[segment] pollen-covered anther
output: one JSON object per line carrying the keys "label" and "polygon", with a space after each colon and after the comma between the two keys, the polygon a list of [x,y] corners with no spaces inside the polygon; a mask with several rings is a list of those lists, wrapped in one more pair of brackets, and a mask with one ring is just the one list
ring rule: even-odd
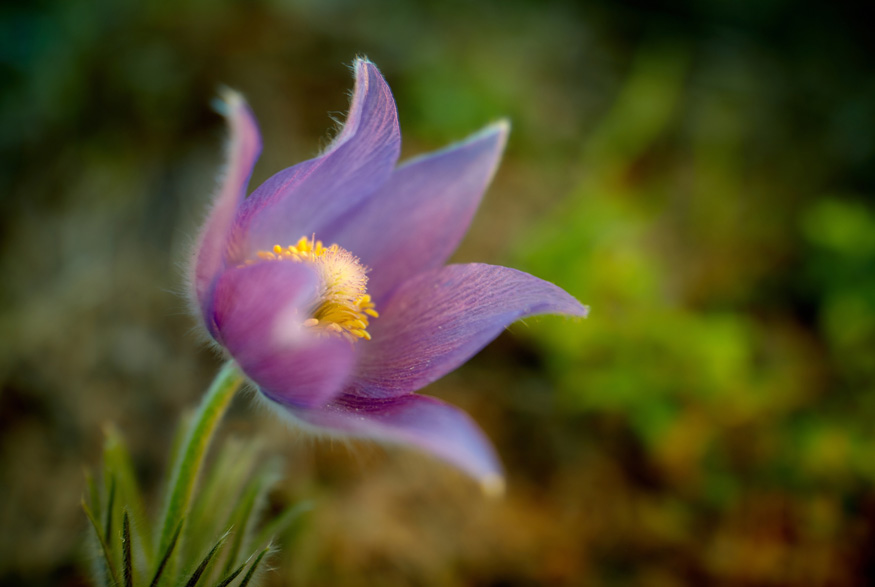
{"label": "pollen-covered anther", "polygon": [[336,244],[326,247],[314,237],[302,237],[296,244],[285,247],[276,244],[270,251],[260,251],[256,253],[257,260],[274,261],[290,261],[310,264],[317,272],[319,283],[316,299],[310,311],[310,317],[303,321],[302,325],[326,334],[341,335],[351,341],[359,339],[371,340],[371,335],[367,331],[370,319],[379,317],[370,296],[366,292],[367,270],[353,254]]}

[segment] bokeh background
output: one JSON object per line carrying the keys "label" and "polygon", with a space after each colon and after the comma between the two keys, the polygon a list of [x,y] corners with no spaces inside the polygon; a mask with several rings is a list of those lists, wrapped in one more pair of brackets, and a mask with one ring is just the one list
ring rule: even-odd
{"label": "bokeh background", "polygon": [[465,367],[426,390],[469,410],[494,441],[508,469],[508,495],[491,501],[456,471],[410,450],[306,440],[242,397],[235,402],[222,434],[263,441],[265,454],[282,457],[286,474],[272,497],[277,503],[313,498],[316,507],[272,562],[269,585],[872,585],[875,581],[875,94],[871,15],[844,3],[662,1],[658,2],[315,0],[133,2],[114,0],[37,0],[0,6],[0,560],[0,585],[81,585],[85,580],[84,468],[99,468],[104,425],[112,421],[126,436],[155,510],[171,439],[182,412],[195,405],[221,361],[203,345],[182,293],[184,263],[221,165],[225,128],[209,105],[221,83],[243,91],[262,124],[265,148],[252,182],[317,153],[348,106],[352,58],[365,54],[381,67],[397,99],[406,157],[440,147],[506,115],[514,125],[504,163],[456,260],[508,264],[550,279],[593,307],[589,320],[531,319],[512,328]]}

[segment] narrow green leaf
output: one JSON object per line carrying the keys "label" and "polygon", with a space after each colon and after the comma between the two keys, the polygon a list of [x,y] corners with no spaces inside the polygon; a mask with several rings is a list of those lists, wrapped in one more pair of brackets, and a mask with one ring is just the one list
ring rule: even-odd
{"label": "narrow green leaf", "polygon": [[[101,511],[101,503],[100,494],[93,476],[89,471],[85,471],[88,504],[91,512],[97,511]],[[105,562],[98,557],[91,557],[92,572],[95,584],[99,584],[102,581],[105,586],[109,587],[109,580],[108,571]],[[95,531],[95,539],[98,544],[100,540],[99,533]],[[84,496],[82,501],[85,502]]]}
{"label": "narrow green leaf", "polygon": [[123,516],[122,548],[123,556],[123,575],[125,587],[133,587],[132,565],[131,546],[131,538],[130,525],[128,511],[125,509]]}
{"label": "narrow green leaf", "polygon": [[269,551],[272,545],[267,545],[260,553],[241,582],[239,587],[247,587],[247,586],[253,577],[257,568],[262,560]]}
{"label": "narrow green leaf", "polygon": [[229,439],[217,452],[215,460],[204,471],[204,479],[198,485],[197,496],[193,499],[188,518],[188,530],[183,551],[178,554],[188,559],[204,551],[213,544],[207,541],[233,527],[237,527],[231,515],[239,501],[239,497],[244,491],[244,486],[253,476],[253,467],[258,461],[259,443],[248,442],[244,443]]}
{"label": "narrow green leaf", "polygon": [[216,587],[227,587],[242,571],[245,567],[248,562],[248,559],[238,566],[238,568],[226,576]]}
{"label": "narrow green leaf", "polygon": [[233,528],[237,529],[232,535],[223,572],[228,573],[237,563],[237,558],[242,548],[245,538],[249,535],[252,519],[252,515],[256,508],[256,504],[275,480],[276,474],[273,467],[265,466],[259,474],[252,478],[245,488],[229,518],[226,528]]}
{"label": "narrow green leaf", "polygon": [[242,374],[232,362],[228,362],[221,369],[207,393],[193,419],[186,438],[181,446],[171,483],[159,543],[158,552],[164,551],[171,538],[175,521],[186,516],[195,484],[206,452],[219,421],[227,409],[233,396],[244,380]]}
{"label": "narrow green leaf", "polygon": [[100,525],[89,507],[83,499],[81,504],[85,513],[92,525],[99,542],[102,548],[106,563],[106,572],[108,576],[107,585],[118,585],[118,577],[109,547],[104,537],[101,533]]}
{"label": "narrow green leaf", "polygon": [[227,536],[228,535],[223,535],[209,552],[194,572],[186,584],[186,587],[193,587],[197,584],[211,560],[218,550],[223,544]]}
{"label": "narrow green leaf", "polygon": [[111,540],[113,523],[113,514],[116,490],[116,483],[114,475],[110,474],[109,481],[109,486],[107,507],[106,511],[105,528],[104,536],[107,541]]}
{"label": "narrow green leaf", "polygon": [[160,579],[164,571],[168,561],[176,545],[182,529],[183,524],[183,520],[180,520],[177,525],[173,535],[159,563],[154,576],[150,584],[150,587],[157,587]]}
{"label": "narrow green leaf", "polygon": [[118,495],[123,501],[129,515],[133,533],[137,536],[137,548],[142,552],[147,567],[152,567],[154,556],[151,524],[146,512],[143,496],[138,482],[130,453],[122,436],[114,426],[108,425],[104,428],[105,438],[103,456],[105,470],[111,471],[116,482]]}
{"label": "narrow green leaf", "polygon": [[92,511],[100,511],[100,495],[94,478],[87,470],[85,473],[89,504]]}

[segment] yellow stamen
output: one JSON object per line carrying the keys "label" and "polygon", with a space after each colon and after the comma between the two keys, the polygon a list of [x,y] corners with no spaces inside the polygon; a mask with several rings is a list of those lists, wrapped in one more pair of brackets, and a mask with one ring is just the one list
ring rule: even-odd
{"label": "yellow stamen", "polygon": [[367,331],[370,319],[379,317],[370,296],[366,292],[367,270],[356,257],[335,243],[327,247],[313,237],[301,237],[296,244],[285,247],[277,244],[269,251],[258,251],[255,256],[258,260],[246,261],[250,264],[259,261],[291,261],[311,264],[318,274],[320,284],[316,299],[310,311],[310,317],[303,321],[303,327],[316,329],[322,332],[341,335],[350,340],[362,339],[371,340],[371,336]]}

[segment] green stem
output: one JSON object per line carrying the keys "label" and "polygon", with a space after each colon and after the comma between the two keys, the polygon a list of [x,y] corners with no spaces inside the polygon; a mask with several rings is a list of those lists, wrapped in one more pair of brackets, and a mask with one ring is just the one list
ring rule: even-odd
{"label": "green stem", "polygon": [[173,538],[174,532],[181,519],[186,516],[193,491],[205,454],[219,422],[226,411],[234,395],[244,381],[244,377],[235,364],[229,360],[220,370],[203,399],[189,426],[187,434],[179,451],[171,483],[157,553],[164,552]]}

